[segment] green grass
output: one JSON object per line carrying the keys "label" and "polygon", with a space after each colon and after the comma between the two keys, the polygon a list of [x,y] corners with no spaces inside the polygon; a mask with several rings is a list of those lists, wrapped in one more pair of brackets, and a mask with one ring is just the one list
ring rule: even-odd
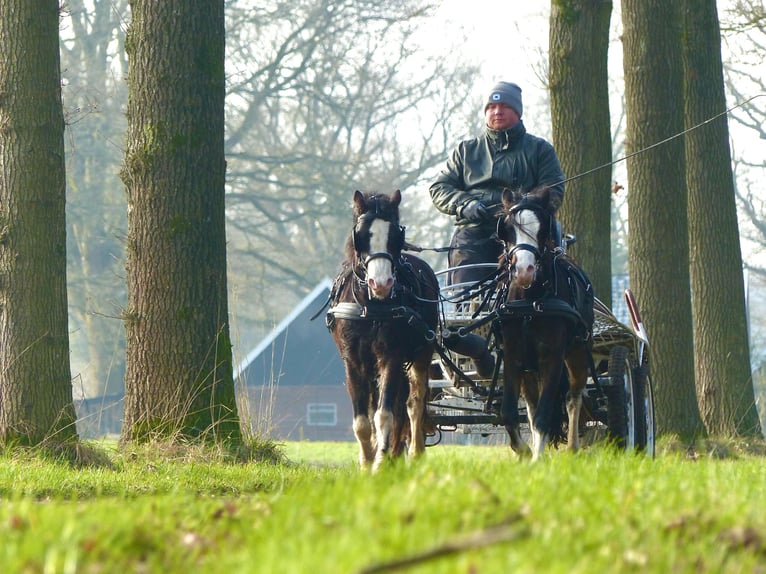
{"label": "green grass", "polygon": [[[357,471],[354,444],[288,443],[282,447],[288,461],[280,464],[223,462],[215,457],[152,455],[150,450],[127,454],[107,449],[110,466],[76,468],[31,455],[3,454],[0,458],[0,572],[108,572],[345,573],[362,572],[455,573],[744,572],[763,571],[766,560],[766,458],[741,453],[724,458],[663,452],[654,461],[594,446],[574,456],[555,450],[539,464],[518,463],[506,447],[433,447],[415,464],[392,464],[374,476]],[[405,558],[412,563],[395,565]]]}

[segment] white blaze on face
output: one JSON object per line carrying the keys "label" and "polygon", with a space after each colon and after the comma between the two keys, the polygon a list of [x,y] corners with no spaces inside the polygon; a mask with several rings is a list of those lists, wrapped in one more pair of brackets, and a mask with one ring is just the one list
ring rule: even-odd
{"label": "white blaze on face", "polygon": [[[537,250],[537,238],[540,226],[540,222],[532,210],[523,210],[516,214],[517,232],[517,238],[516,245],[529,245]],[[522,249],[515,252],[516,261],[515,264],[517,281],[523,287],[527,287],[531,285],[535,277],[535,255],[533,251]]]}
{"label": "white blaze on face", "polygon": [[[393,271],[391,261],[384,257],[375,257],[367,263],[367,283],[369,292],[372,297],[382,299],[386,298],[389,294],[394,282]],[[372,223],[370,230],[371,235],[370,242],[370,254],[381,253],[388,253],[388,240],[390,228],[390,223],[384,220],[376,219]]]}

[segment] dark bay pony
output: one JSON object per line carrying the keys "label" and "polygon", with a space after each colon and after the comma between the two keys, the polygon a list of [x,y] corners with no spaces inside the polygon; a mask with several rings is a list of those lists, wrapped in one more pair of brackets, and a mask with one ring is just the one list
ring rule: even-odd
{"label": "dark bay pony", "polygon": [[503,270],[502,301],[498,310],[503,342],[504,368],[504,391],[502,403],[502,419],[510,437],[511,447],[521,456],[530,455],[530,449],[520,436],[518,402],[520,391],[525,400],[532,437],[532,460],[539,459],[549,441],[562,438],[565,425],[567,446],[571,450],[579,449],[579,421],[583,391],[592,366],[593,289],[589,279],[561,248],[556,215],[558,204],[551,196],[549,188],[545,187],[530,192],[522,198],[508,191],[503,195],[504,212],[498,222],[498,236],[506,245],[499,264]]}
{"label": "dark bay pony", "polygon": [[353,429],[360,448],[359,460],[362,467],[379,468],[387,456],[400,456],[409,440],[408,456],[415,457],[425,450],[424,418],[429,368],[432,360],[438,317],[439,284],[431,267],[421,259],[403,251],[405,243],[404,229],[399,222],[400,191],[396,191],[389,195],[355,192],[353,198],[354,227],[347,242],[342,270],[335,280],[331,295],[332,306],[327,312],[327,323],[345,366],[346,384],[353,407]]}

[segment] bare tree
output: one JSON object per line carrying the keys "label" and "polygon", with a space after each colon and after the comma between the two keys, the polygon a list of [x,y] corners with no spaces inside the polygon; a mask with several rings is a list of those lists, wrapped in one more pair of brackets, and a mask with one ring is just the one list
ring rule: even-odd
{"label": "bare tree", "polygon": [[[766,140],[766,77],[757,71],[762,68],[763,55],[766,51],[766,12],[762,0],[739,0],[725,15],[721,20],[722,40],[728,56],[724,64],[724,74],[726,89],[731,98],[728,105],[733,108],[730,117],[733,124],[746,133],[757,143]],[[732,148],[736,179],[735,179],[742,234],[752,248],[753,256],[745,259],[745,267],[755,276],[766,279],[766,265],[762,256],[766,253],[766,201],[761,190],[763,180],[766,175],[766,161],[759,145],[746,145]]]}
{"label": "bare tree", "polygon": [[[418,195],[428,199],[424,173],[443,164],[454,141],[455,128],[481,105],[467,98],[476,72],[451,58],[424,56],[417,41],[417,29],[428,21],[428,5],[419,1],[385,3],[369,0],[339,3],[329,0],[282,1],[267,7],[237,10],[238,2],[229,9],[229,35],[241,39],[238,50],[229,56],[229,108],[234,120],[228,126],[227,149],[229,168],[227,203],[233,283],[255,296],[246,301],[239,300],[237,311],[263,320],[261,328],[272,326],[263,310],[285,308],[325,276],[334,274],[347,230],[349,203],[354,189],[389,191],[400,187],[411,206]],[[403,221],[413,222],[408,212]]]}
{"label": "bare tree", "polygon": [[61,97],[58,34],[58,0],[0,0],[0,127],[0,298],[0,442],[4,444],[68,444],[77,440],[69,358],[66,281],[64,122]]}

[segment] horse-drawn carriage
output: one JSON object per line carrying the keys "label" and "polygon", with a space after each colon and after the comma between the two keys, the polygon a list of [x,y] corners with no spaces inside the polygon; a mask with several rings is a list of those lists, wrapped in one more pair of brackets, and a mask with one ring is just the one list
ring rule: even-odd
{"label": "horse-drawn carriage", "polygon": [[[454,268],[435,273],[427,263],[412,254],[399,221],[400,194],[354,194],[354,227],[346,245],[346,259],[333,287],[327,321],[346,367],[346,383],[354,412],[353,429],[360,446],[360,463],[378,468],[387,456],[397,456],[407,448],[411,457],[424,452],[426,435],[434,445],[448,431],[485,435],[507,432],[513,451],[539,459],[549,442],[564,442],[575,451],[583,439],[608,438],[627,449],[654,454],[654,423],[647,337],[632,292],[625,291],[631,326],[624,325],[595,297],[587,277],[568,256],[559,238],[556,206],[545,189],[521,197],[505,196],[497,235],[506,250],[497,265],[489,265],[484,279],[466,284],[450,281]],[[531,436],[531,449],[523,432]]]}
{"label": "horse-drawn carriage", "polygon": [[[502,351],[495,325],[499,317],[490,309],[497,308],[493,296],[484,286],[471,283],[448,284],[448,278],[455,269],[445,269],[437,272],[441,286],[441,324],[432,373],[429,383],[430,399],[427,403],[427,417],[431,424],[430,444],[438,444],[446,432],[484,437],[507,434],[500,416],[498,388],[502,380]],[[655,442],[652,386],[649,371],[648,340],[633,293],[627,288],[624,295],[630,325],[623,324],[600,300],[595,299],[592,354],[597,377],[589,377],[583,394],[584,416],[581,421],[581,433],[586,440],[610,439],[627,450],[643,451],[649,455],[654,456]],[[486,340],[497,367],[490,371],[477,365],[477,360],[449,348],[462,346],[451,342],[458,338],[468,338],[475,334]],[[520,398],[519,407],[522,421],[526,419],[526,406]],[[489,276],[496,265],[481,264]]]}

